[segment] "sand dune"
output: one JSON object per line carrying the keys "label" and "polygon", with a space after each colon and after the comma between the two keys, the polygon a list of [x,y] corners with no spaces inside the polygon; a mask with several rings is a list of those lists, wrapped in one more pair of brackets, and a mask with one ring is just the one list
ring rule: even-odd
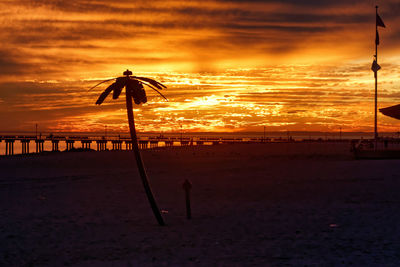
{"label": "sand dune", "polygon": [[[130,152],[91,152],[5,157],[0,158],[0,239],[1,245],[0,266],[257,266],[306,265],[329,266],[341,265],[370,266],[396,266],[400,261],[399,225],[400,217],[400,166],[398,160],[366,161],[355,161],[349,151],[349,144],[303,143],[280,144],[228,145],[164,148],[142,152],[153,190],[167,224],[164,228],[157,225],[148,204]],[[186,178],[192,182],[192,221],[185,218],[185,204],[182,183]]]}

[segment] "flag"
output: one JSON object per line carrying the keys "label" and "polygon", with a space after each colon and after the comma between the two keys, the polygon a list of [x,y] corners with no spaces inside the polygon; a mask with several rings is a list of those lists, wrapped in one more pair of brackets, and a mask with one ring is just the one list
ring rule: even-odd
{"label": "flag", "polygon": [[375,73],[379,70],[381,69],[380,65],[378,64],[376,60],[374,60],[371,67],[371,70],[375,72]]}
{"label": "flag", "polygon": [[382,27],[386,28],[385,27],[385,25],[383,21],[377,13],[376,15],[376,25]]}
{"label": "flag", "polygon": [[376,37],[375,41],[376,45],[379,45],[380,41],[379,38],[379,34],[377,30],[376,31]]}
{"label": "flag", "polygon": [[397,105],[388,107],[379,109],[379,111],[385,115],[396,119],[400,119],[400,106],[399,104]]}

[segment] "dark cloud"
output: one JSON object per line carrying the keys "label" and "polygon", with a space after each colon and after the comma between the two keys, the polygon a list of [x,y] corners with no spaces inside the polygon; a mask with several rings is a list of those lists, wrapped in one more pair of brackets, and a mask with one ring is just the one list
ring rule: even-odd
{"label": "dark cloud", "polygon": [[3,50],[0,49],[0,76],[9,75],[18,75],[26,73],[32,66],[33,65],[27,62],[26,62],[23,56],[18,54],[18,48],[17,48],[13,50],[15,51]]}
{"label": "dark cloud", "polygon": [[[346,0],[285,0],[284,3],[296,6],[303,7],[323,7],[323,8],[335,6],[344,6],[362,4],[366,2],[362,0],[354,0],[350,1]],[[246,4],[257,4],[262,3],[260,4],[273,3],[280,4],[284,1],[274,0],[249,0],[251,1],[246,1]],[[236,3],[243,3],[243,1],[239,0],[220,0],[221,2]]]}
{"label": "dark cloud", "polygon": [[[21,1],[32,7],[45,7],[53,10],[57,10],[69,12],[103,13],[119,13],[123,14],[132,12],[133,8],[131,10],[128,6],[122,7],[117,7],[108,1],[95,1],[79,0],[73,1],[51,0],[36,0],[32,1],[28,0],[29,1]],[[127,2],[128,1],[117,1],[120,3],[125,3],[132,5],[134,4],[131,1]]]}
{"label": "dark cloud", "polygon": [[[25,5],[35,8],[40,7],[48,9],[50,14],[55,10],[64,12],[57,16],[31,17],[24,19],[10,20],[10,23],[3,24],[2,35],[12,45],[17,46],[41,48],[52,47],[58,48],[73,47],[90,50],[104,47],[107,42],[111,43],[116,40],[132,39],[137,38],[138,40],[167,39],[170,45],[182,49],[189,41],[200,49],[205,45],[216,48],[220,47],[226,50],[238,50],[242,46],[254,45],[261,52],[282,53],[290,53],[297,50],[300,44],[307,41],[311,37],[336,33],[346,30],[353,23],[361,24],[373,21],[373,17],[366,10],[350,13],[334,11],[335,13],[319,13],[312,9],[295,10],[291,5],[306,6],[316,5],[322,8],[345,4],[349,7],[356,6],[363,1],[354,1],[350,3],[343,1],[287,1],[283,4],[279,1],[238,1],[230,7],[226,4],[214,9],[209,7],[207,3],[221,4],[225,1],[214,1],[181,3],[181,6],[163,1],[158,1],[151,3],[140,1],[133,4],[128,1],[122,1],[115,5],[107,1],[23,1],[13,6],[21,7]],[[258,8],[250,6],[260,4],[277,3],[285,7],[281,9]],[[196,31],[203,30],[217,31],[220,33],[207,36],[196,35]],[[191,29],[193,33],[193,37],[189,39],[185,37]],[[145,49],[145,45],[135,46],[136,51]],[[82,13],[81,19],[75,15]],[[93,18],[87,16],[94,13]],[[120,13],[132,14],[126,16]],[[232,56],[223,51],[228,56]]]}

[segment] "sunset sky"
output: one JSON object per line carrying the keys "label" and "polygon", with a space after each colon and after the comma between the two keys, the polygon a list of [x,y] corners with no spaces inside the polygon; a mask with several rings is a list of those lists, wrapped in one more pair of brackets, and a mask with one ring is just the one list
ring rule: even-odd
{"label": "sunset sky", "polygon": [[[264,126],[269,131],[338,131],[339,127],[344,131],[373,131],[373,114],[374,78],[371,69],[375,43],[375,4],[380,5],[379,13],[387,28],[380,28],[379,63],[383,69],[379,71],[379,108],[400,103],[400,6],[399,0],[375,1],[356,0],[218,1],[134,1],[78,0],[72,1],[50,0],[0,0],[0,131],[33,131],[36,123],[44,131],[99,131],[106,125],[110,130],[127,131],[125,104],[123,97],[116,101],[109,97],[101,107],[94,104],[98,96],[109,83],[87,92],[89,88],[102,80],[119,76],[128,68],[136,75],[154,78],[169,87],[162,91],[170,101],[165,101],[153,91],[147,90],[149,102],[134,109],[138,129],[142,131],[179,131],[181,126],[186,131],[262,131]],[[379,115],[379,131],[400,131],[400,121]]]}

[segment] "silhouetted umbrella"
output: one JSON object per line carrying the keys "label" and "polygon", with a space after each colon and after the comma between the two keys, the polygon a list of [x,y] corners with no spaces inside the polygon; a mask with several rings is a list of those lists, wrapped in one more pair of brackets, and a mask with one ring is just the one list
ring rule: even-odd
{"label": "silhouetted umbrella", "polygon": [[160,83],[152,79],[143,77],[131,76],[133,72],[126,70],[123,74],[124,76],[103,81],[94,86],[90,90],[107,81],[116,80],[116,81],[106,88],[102,94],[101,94],[96,102],[99,106],[112,91],[113,93],[113,99],[117,99],[125,87],[126,99],[126,105],[129,125],[133,148],[138,168],[146,194],[148,198],[150,205],[157,220],[160,225],[165,225],[162,217],[155,200],[149,184],[147,176],[141,156],[138,145],[133,113],[132,98],[135,104],[147,103],[147,98],[143,84],[154,90],[166,99],[157,89],[161,90],[166,87]]}
{"label": "silhouetted umbrella", "polygon": [[398,119],[400,120],[400,104],[397,105],[388,107],[380,109],[379,110],[381,113],[385,115],[393,118]]}

